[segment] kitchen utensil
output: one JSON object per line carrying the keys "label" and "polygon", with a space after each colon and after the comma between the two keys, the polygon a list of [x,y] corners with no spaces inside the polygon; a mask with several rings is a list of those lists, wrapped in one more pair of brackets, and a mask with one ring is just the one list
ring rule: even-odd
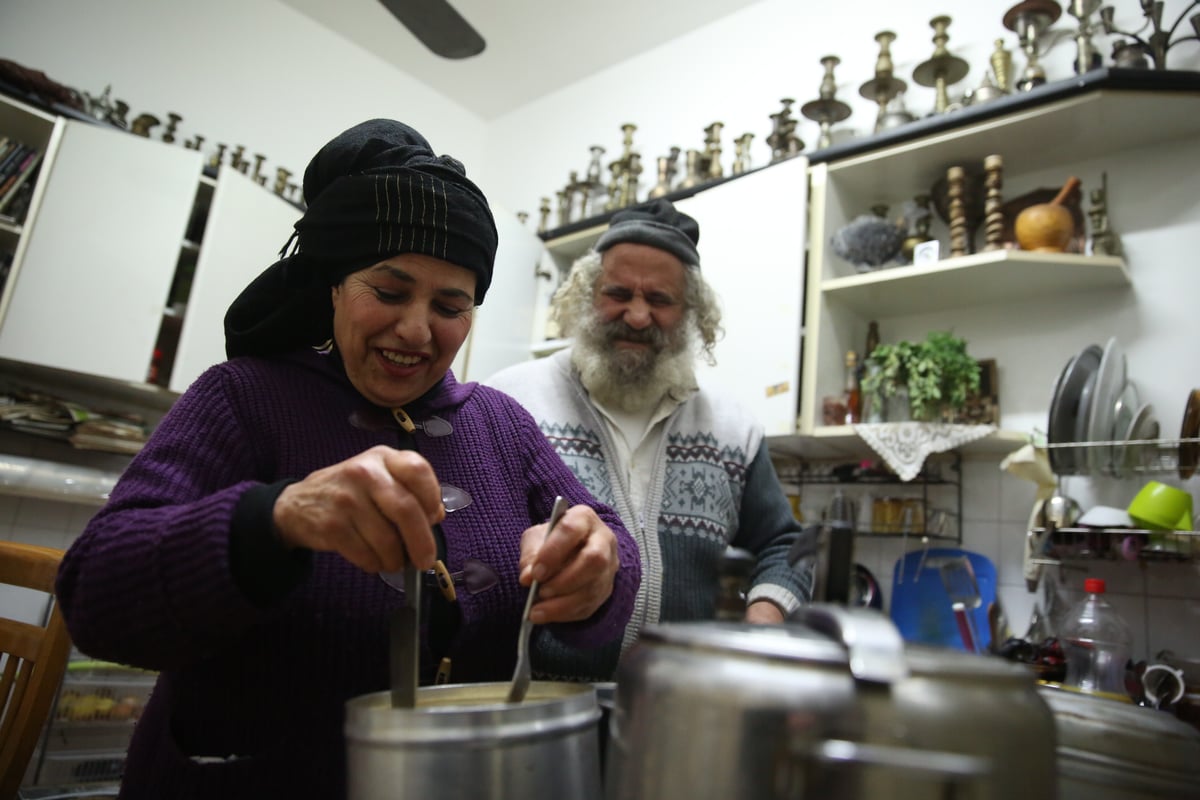
{"label": "kitchen utensil", "polygon": [[390,653],[391,703],[393,708],[413,708],[416,703],[416,696],[419,677],[421,584],[422,580],[420,570],[408,561],[403,570],[404,599],[402,606],[392,612],[390,623]]}
{"label": "kitchen utensil", "polygon": [[1060,490],[1046,500],[1042,507],[1041,514],[1041,527],[1048,527],[1061,528],[1072,527],[1079,519],[1082,514],[1082,510],[1078,502],[1063,494]]}
{"label": "kitchen utensil", "polygon": [[[1127,383],[1127,364],[1125,354],[1115,337],[1110,337],[1105,346],[1096,375],[1092,401],[1088,410],[1086,441],[1105,442],[1114,440],[1114,413],[1117,401]],[[1087,448],[1087,464],[1091,474],[1099,474],[1109,471],[1112,465],[1113,445],[1096,445]]]}
{"label": "kitchen utensil", "polygon": [[1014,796],[1053,797],[1053,717],[1037,695],[1033,675],[1024,665],[904,643],[885,616],[871,610],[812,603],[803,607],[783,625],[767,626],[725,622],[691,622],[647,626],[618,666],[605,789],[612,800],[692,800],[696,798],[788,798],[792,800],[955,797],[997,800]]}
{"label": "kitchen utensil", "polygon": [[1149,403],[1143,403],[1137,409],[1127,429],[1118,438],[1122,439],[1123,443],[1115,447],[1113,456],[1115,471],[1119,476],[1127,476],[1136,471],[1138,467],[1145,466],[1149,459],[1146,453],[1146,448],[1154,446],[1141,443],[1155,440],[1159,437],[1160,429],[1153,405]]}
{"label": "kitchen utensil", "polygon": [[1200,442],[1196,441],[1200,436],[1200,389],[1193,389],[1189,394],[1181,426],[1180,441],[1178,452],[1178,470],[1180,478],[1186,480],[1194,474],[1200,460]]}
{"label": "kitchen utensil", "polygon": [[1055,719],[1057,760],[1057,797],[1061,800],[1151,800],[1155,798],[1200,798],[1200,731],[1166,713],[1093,695],[1081,694],[1050,683],[1038,687],[1038,693],[1052,711]]}
{"label": "kitchen utensil", "polygon": [[[1054,445],[1077,442],[1082,399],[1085,389],[1089,389],[1089,380],[1094,385],[1095,373],[1099,367],[1103,352],[1098,345],[1089,345],[1069,361],[1059,378],[1051,404],[1048,425],[1048,444]],[[1077,448],[1065,447],[1050,447],[1049,458],[1054,472],[1060,475],[1074,473],[1082,462]]]}
{"label": "kitchen utensil", "polygon": [[[531,582],[523,612],[517,647],[517,661],[507,699],[509,703],[520,703],[525,697],[531,683],[530,641],[533,624],[530,619],[530,613],[538,591],[539,583],[536,579]],[[545,541],[552,534],[555,527],[570,505],[564,497],[558,496],[555,501],[548,524]]]}
{"label": "kitchen utensil", "polygon": [[[942,582],[947,594],[964,647],[967,652],[980,652],[979,639],[970,614],[980,607],[981,603],[978,586],[969,560],[965,555],[946,559],[940,565],[939,571]],[[991,631],[991,622],[989,618],[987,630]]]}
{"label": "kitchen utensil", "polygon": [[1076,524],[1080,526],[1085,526],[1107,528],[1115,528],[1120,527],[1133,528],[1133,522],[1127,511],[1123,509],[1099,505],[1089,509],[1079,517]]}
{"label": "kitchen utensil", "polygon": [[[988,604],[996,601],[997,574],[995,566],[983,555],[958,548],[929,548],[927,552],[914,550],[897,560],[893,572],[893,583],[889,614],[905,641],[965,651],[964,642],[940,571],[943,563],[965,556],[970,562],[980,597],[980,606],[966,611],[975,632],[975,645],[981,652],[990,646],[990,629],[987,613]],[[905,575],[903,583],[898,582],[901,572]]]}
{"label": "kitchen utensil", "polygon": [[386,692],[360,696],[346,703],[347,800],[394,800],[398,798],[471,798],[475,800],[511,800],[515,798],[561,798],[601,800],[602,792],[597,727],[602,714],[591,684],[533,681],[523,703],[507,703],[508,682],[421,686],[414,709],[391,708]]}

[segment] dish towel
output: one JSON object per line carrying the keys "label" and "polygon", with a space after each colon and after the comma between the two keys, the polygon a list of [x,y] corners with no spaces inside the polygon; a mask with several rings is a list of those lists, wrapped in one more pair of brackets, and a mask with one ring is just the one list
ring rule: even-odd
{"label": "dish towel", "polygon": [[997,430],[997,426],[989,424],[962,424],[911,422],[853,424],[854,432],[873,449],[903,481],[909,481],[919,475],[927,455],[950,451],[970,442],[989,436]]}

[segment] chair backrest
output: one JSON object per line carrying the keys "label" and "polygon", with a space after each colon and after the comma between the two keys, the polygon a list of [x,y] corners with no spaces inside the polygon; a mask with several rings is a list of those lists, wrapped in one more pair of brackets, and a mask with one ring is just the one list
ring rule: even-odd
{"label": "chair backrest", "polygon": [[[0,736],[0,800],[7,800],[16,796],[63,676],[71,645],[65,622],[55,602],[45,626],[0,616]],[[55,576],[63,554],[62,550],[4,541],[0,543],[0,583],[41,591],[53,595]]]}

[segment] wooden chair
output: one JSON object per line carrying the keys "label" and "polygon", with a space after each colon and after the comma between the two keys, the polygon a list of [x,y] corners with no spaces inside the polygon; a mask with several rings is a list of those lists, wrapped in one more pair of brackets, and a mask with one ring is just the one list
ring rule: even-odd
{"label": "wooden chair", "polygon": [[[64,620],[55,602],[45,627],[0,616],[0,736],[0,800],[8,800],[16,796],[46,720],[64,673],[71,645]],[[0,584],[18,586],[53,594],[55,576],[63,554],[62,550],[3,541],[0,545]]]}

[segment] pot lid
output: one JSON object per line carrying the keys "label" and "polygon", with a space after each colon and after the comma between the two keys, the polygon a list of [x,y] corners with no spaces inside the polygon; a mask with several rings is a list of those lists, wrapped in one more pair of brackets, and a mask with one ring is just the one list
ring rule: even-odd
{"label": "pot lid", "polygon": [[695,621],[653,624],[644,628],[640,635],[640,641],[661,643],[694,650],[739,654],[793,662],[812,663],[847,666],[848,658],[846,650],[827,636],[809,628],[795,625],[760,625],[731,621]]}
{"label": "pot lid", "polygon": [[1200,731],[1165,712],[1081,693],[1056,686],[1041,685],[1037,688],[1055,715],[1060,758],[1068,756],[1087,761],[1119,762],[1156,771],[1190,776],[1190,780],[1200,780]]}
{"label": "pot lid", "polygon": [[873,609],[843,607],[832,604],[811,604],[798,608],[786,624],[764,626],[738,622],[688,622],[649,626],[641,632],[644,638],[690,648],[758,656],[799,662],[843,665],[858,680],[873,683],[890,684],[906,678],[909,673],[904,653],[904,644],[897,629],[888,617]]}

